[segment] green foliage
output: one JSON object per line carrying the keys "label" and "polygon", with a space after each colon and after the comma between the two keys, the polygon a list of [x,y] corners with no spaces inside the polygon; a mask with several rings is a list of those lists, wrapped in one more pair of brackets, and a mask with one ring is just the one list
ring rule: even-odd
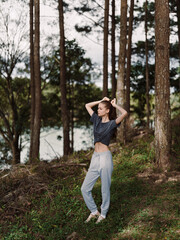
{"label": "green foliage", "polygon": [[[68,107],[70,114],[73,110],[73,116],[74,124],[78,126],[86,123],[89,116],[84,109],[85,103],[92,101],[99,98],[102,94],[100,89],[91,83],[91,76],[93,72],[94,67],[90,59],[85,57],[85,51],[77,44],[75,40],[70,41],[66,40],[66,64],[67,72],[66,70],[67,88]],[[59,53],[59,48],[52,53],[52,56],[47,56],[42,60],[44,64],[44,71],[43,75],[44,81],[48,77],[48,81],[45,88],[43,91],[42,103],[43,101],[42,110],[43,126],[58,126],[61,124],[60,93],[60,73],[59,64],[60,60]]]}
{"label": "green foliage", "polygon": [[[138,125],[142,126],[145,125],[145,121],[146,111],[145,106],[146,108],[146,90],[144,86],[146,85],[145,78],[145,66],[139,61],[138,60],[136,64],[134,63],[131,68],[131,77],[133,80],[131,84],[131,86],[133,90],[131,96],[132,97],[131,100],[132,104],[131,105],[131,111],[136,114],[136,118],[138,119]],[[149,65],[150,72],[149,76],[150,86],[151,89],[154,89],[154,65]],[[152,108],[152,103],[151,94],[150,96],[150,100],[151,110]]]}
{"label": "green foliage", "polygon": [[2,137],[0,135],[0,164],[5,163],[11,162],[12,161],[12,157],[9,153],[9,147]]}
{"label": "green foliage", "polygon": [[[155,8],[155,3],[153,2],[149,2],[148,0],[147,11],[147,17],[148,21],[147,22],[148,30],[153,29],[154,27],[154,22],[155,18],[154,20]],[[142,7],[140,7],[137,5],[135,5],[135,14],[134,21],[135,27],[138,27],[145,19],[145,2]]]}
{"label": "green foliage", "polygon": [[[143,41],[140,41],[136,42],[132,48],[132,54],[138,57],[139,58],[141,58],[145,63],[145,42]],[[153,58],[155,53],[154,50],[155,44],[155,40],[153,35],[149,40],[148,38],[148,56],[151,58]]]}
{"label": "green foliage", "polygon": [[[25,129],[29,127],[29,121],[28,123],[29,117],[29,79],[25,78],[19,78],[15,78],[10,80],[11,84],[11,90],[13,93],[15,103],[14,103],[17,110],[18,119],[17,120],[16,124],[16,128],[20,133],[24,131]],[[12,124],[12,116],[13,112],[12,111],[12,107],[10,104],[8,97],[8,92],[9,90],[7,85],[8,83],[4,79],[0,79],[0,84],[1,104],[1,109],[8,118],[10,125]],[[3,129],[4,125],[4,122],[0,121],[0,125]]]}
{"label": "green foliage", "polygon": [[83,26],[79,27],[76,23],[75,28],[75,29],[77,32],[81,32],[90,33],[92,30],[93,29],[89,26]]}
{"label": "green foliage", "polygon": [[179,93],[175,93],[173,94],[172,94],[170,99],[171,107],[171,118],[173,119],[178,118],[178,117],[180,114],[180,97]]}
{"label": "green foliage", "polygon": [[174,44],[170,43],[170,57],[175,60],[179,58],[178,51],[179,46],[179,42],[175,42],[177,43],[172,43]]}
{"label": "green foliage", "polygon": [[60,100],[60,87],[56,87],[52,86],[50,84],[45,87],[47,88],[43,90],[42,97],[42,127],[50,127],[59,126],[61,125]]}
{"label": "green foliage", "polygon": [[[80,21],[82,22],[74,25],[76,31],[82,33],[80,34],[86,35],[92,33],[93,31],[97,31],[95,32],[101,31],[102,33],[103,26],[103,16],[102,18],[103,10],[104,10],[102,4],[97,1],[86,1],[86,0],[80,2],[80,5],[77,4],[74,8],[75,11],[81,16],[85,15],[87,21]],[[102,28],[101,30],[99,30],[98,29],[99,26],[101,26]],[[118,23],[119,25],[119,22]]]}
{"label": "green foliage", "polygon": [[[145,124],[144,118],[146,114],[145,109],[146,99],[145,101],[146,82],[145,84],[146,79],[145,70],[145,41],[139,41],[134,43],[132,47],[132,59],[135,59],[132,63],[131,70],[131,87],[133,99],[136,103],[136,105],[133,104],[133,109],[132,107],[133,112],[136,112],[136,116],[139,120],[140,125]],[[149,61],[148,65],[149,69],[150,93],[154,91],[155,81],[155,35],[154,31],[155,25],[154,19],[155,13],[155,5],[154,1],[150,2],[148,0],[147,13],[148,37],[148,53]],[[170,44],[170,63],[171,61],[170,68],[171,66],[170,73],[170,85],[171,89],[175,92],[179,92],[179,85],[178,62],[178,43],[174,42]],[[135,6],[134,27],[138,27],[141,24],[145,22],[145,2],[142,7]],[[170,1],[170,13],[174,13],[170,15],[170,25],[171,35],[177,35],[177,18],[173,16],[176,11],[176,4],[174,1]]]}

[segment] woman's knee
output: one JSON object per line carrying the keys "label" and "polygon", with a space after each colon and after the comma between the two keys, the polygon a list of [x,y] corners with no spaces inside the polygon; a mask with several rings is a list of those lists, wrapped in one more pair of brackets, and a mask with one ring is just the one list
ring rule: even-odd
{"label": "woman's knee", "polygon": [[84,186],[82,184],[81,189],[82,194],[84,191]]}
{"label": "woman's knee", "polygon": [[87,189],[85,185],[84,186],[84,182],[81,187],[81,190],[82,194],[85,193],[87,193]]}

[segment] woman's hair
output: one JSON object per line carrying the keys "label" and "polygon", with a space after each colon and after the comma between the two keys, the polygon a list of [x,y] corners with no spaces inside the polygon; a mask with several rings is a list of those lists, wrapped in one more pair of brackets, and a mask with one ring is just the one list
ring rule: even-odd
{"label": "woman's hair", "polygon": [[109,109],[109,119],[112,120],[116,119],[116,109],[112,106],[111,101],[104,100],[100,102],[105,105],[106,109]]}

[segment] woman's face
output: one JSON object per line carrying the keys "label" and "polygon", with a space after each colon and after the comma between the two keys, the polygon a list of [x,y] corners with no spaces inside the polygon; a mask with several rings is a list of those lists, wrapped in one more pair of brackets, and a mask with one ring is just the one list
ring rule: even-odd
{"label": "woman's face", "polygon": [[109,112],[109,108],[108,110],[105,106],[105,104],[101,103],[99,103],[98,108],[98,116],[101,117],[102,117],[108,114]]}

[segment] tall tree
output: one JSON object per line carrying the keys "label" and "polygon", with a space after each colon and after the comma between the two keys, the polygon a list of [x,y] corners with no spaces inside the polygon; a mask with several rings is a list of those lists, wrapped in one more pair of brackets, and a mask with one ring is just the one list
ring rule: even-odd
{"label": "tall tree", "polygon": [[109,23],[108,18],[109,20],[109,0],[105,0],[105,4],[104,17],[104,44],[103,61],[103,97],[107,96],[108,94],[108,32],[109,26],[108,28]]}
{"label": "tall tree", "polygon": [[[31,104],[30,127],[31,136],[33,135],[34,123],[35,105],[35,91],[34,74],[34,12],[34,0],[30,0],[30,20],[30,84],[31,100]],[[29,158],[32,159],[33,147],[33,137],[31,137],[30,140],[30,149]]]}
{"label": "tall tree", "polygon": [[[34,60],[33,58],[34,66],[34,76],[32,75],[34,83],[33,92],[31,97],[34,98],[30,104],[34,104],[34,113],[32,117],[31,115],[31,121],[33,121],[33,126],[31,134],[31,142],[32,146],[30,148],[31,152],[30,159],[30,163],[34,163],[38,161],[39,159],[40,136],[41,120],[41,86],[40,65],[40,4],[39,0],[34,0],[34,20],[35,24],[34,29],[34,39],[33,54]],[[29,8],[32,8],[31,4]],[[32,108],[33,110],[33,105]]]}
{"label": "tall tree", "polygon": [[69,130],[69,117],[68,104],[66,94],[67,96],[66,83],[66,74],[65,55],[65,43],[64,24],[63,4],[63,0],[59,0],[59,6],[58,4],[59,14],[59,19],[60,39],[60,80],[61,100],[61,113],[63,128],[63,150],[64,156],[66,156],[70,153],[70,149]]}
{"label": "tall tree", "polygon": [[[27,14],[26,9],[17,2],[10,1],[7,6],[7,2],[3,1],[0,6],[0,26],[1,30],[0,43],[0,93],[1,97],[0,112],[0,133],[8,145],[12,153],[12,164],[16,164],[20,162],[20,153],[21,149],[20,142],[20,137],[24,129],[23,128],[25,123],[22,123],[22,118],[25,108],[27,113],[27,107],[28,102],[24,100],[25,93],[20,92],[25,89],[24,86],[28,84],[24,80],[20,80],[12,76],[18,71],[18,64],[25,61],[25,54],[26,50],[21,46],[25,47],[24,43],[24,37],[26,34],[25,29],[26,18]],[[10,14],[15,3],[17,6],[17,10],[14,14]],[[14,17],[16,20],[15,22]]]}
{"label": "tall tree", "polygon": [[148,61],[149,63],[148,56],[148,37],[147,39],[148,31],[147,23],[148,19],[147,17],[148,15],[148,1],[146,0],[145,5],[145,47],[146,63],[146,75],[145,73],[146,77],[146,110],[147,124],[146,122],[147,128],[149,128],[149,124],[150,112],[149,95],[149,72]]}
{"label": "tall tree", "polygon": [[170,93],[169,70],[169,0],[156,0],[155,3],[155,144],[156,162],[159,168],[161,168],[165,171],[167,170],[170,164],[170,158],[169,160],[170,155],[171,139],[171,133],[170,102]]}
{"label": "tall tree", "polygon": [[[126,52],[127,32],[127,0],[121,0],[121,9],[120,28],[120,41],[119,60],[118,67],[117,86],[117,93],[116,91],[117,101],[118,105],[125,107],[125,66]],[[119,129],[118,127],[117,133],[117,137],[120,141],[125,142],[125,124],[124,120]],[[117,115],[119,115],[119,112],[117,112]]]}
{"label": "tall tree", "polygon": [[177,4],[177,13],[178,27],[178,33],[179,47],[179,62],[180,60],[180,0],[176,0]]}
{"label": "tall tree", "polygon": [[133,21],[134,5],[134,0],[131,0],[130,8],[129,19],[128,35],[127,48],[127,62],[126,79],[126,109],[129,114],[130,112],[130,81],[131,65],[131,61],[132,45],[132,37],[133,25]]}
{"label": "tall tree", "polygon": [[112,13],[111,30],[111,50],[112,52],[111,56],[112,72],[112,78],[111,76],[112,82],[112,93],[111,95],[112,99],[115,98],[116,94],[116,76],[115,71],[116,67],[115,50],[115,0],[112,0]]}
{"label": "tall tree", "polygon": [[[176,0],[177,4],[177,14],[178,28],[178,34],[179,48],[179,72],[180,70],[180,0]],[[179,90],[180,88],[180,76],[179,78]]]}

